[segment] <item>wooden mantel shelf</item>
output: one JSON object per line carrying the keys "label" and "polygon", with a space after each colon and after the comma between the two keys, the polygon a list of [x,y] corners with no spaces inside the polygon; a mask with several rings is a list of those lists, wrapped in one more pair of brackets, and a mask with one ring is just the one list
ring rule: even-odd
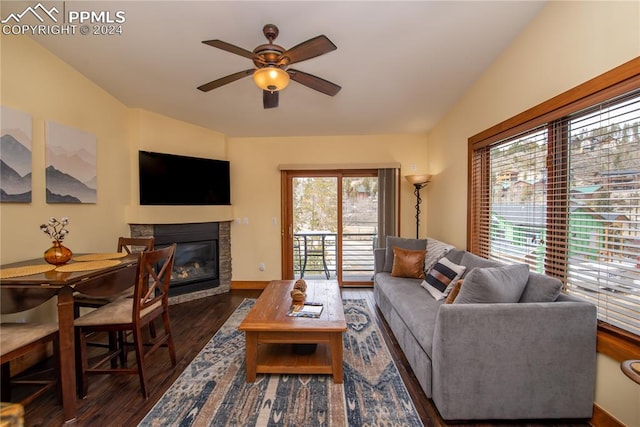
{"label": "wooden mantel shelf", "polygon": [[134,206],[127,206],[125,213],[126,222],[130,224],[160,224],[183,223],[215,222],[228,221],[232,221],[234,217],[234,210],[232,205],[214,206],[145,206],[136,205]]}

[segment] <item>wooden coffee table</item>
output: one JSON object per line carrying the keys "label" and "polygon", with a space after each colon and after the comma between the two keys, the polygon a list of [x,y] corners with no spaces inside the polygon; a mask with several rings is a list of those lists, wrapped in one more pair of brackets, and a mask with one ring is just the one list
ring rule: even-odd
{"label": "wooden coffee table", "polygon": [[[295,280],[277,280],[269,283],[238,329],[245,332],[246,340],[246,382],[255,382],[257,373],[331,374],[335,383],[343,383],[343,348],[342,335],[347,329],[339,284],[335,280],[307,281],[306,300],[324,304],[320,318],[287,317],[292,301],[290,296]],[[295,344],[317,344],[316,350],[310,354],[296,354],[293,349]]]}

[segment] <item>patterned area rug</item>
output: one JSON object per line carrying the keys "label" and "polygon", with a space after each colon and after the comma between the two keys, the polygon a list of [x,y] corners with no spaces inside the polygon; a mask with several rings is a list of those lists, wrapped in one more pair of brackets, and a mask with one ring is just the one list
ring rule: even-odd
{"label": "patterned area rug", "polygon": [[256,301],[247,299],[238,308],[139,424],[143,426],[381,426],[423,426],[365,300],[344,300],[345,317],[349,328],[343,338],[344,350],[344,384],[334,384],[331,375],[259,375],[253,384],[245,382],[244,334],[236,329]]}

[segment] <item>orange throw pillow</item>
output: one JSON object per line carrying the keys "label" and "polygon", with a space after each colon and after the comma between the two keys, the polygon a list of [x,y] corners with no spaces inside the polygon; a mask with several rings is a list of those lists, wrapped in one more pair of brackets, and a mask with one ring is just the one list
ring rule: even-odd
{"label": "orange throw pillow", "polygon": [[463,280],[458,280],[447,297],[446,301],[444,302],[447,304],[452,304],[457,296],[460,290],[463,283]]}
{"label": "orange throw pillow", "polygon": [[424,279],[424,261],[426,250],[411,250],[399,248],[394,246],[393,248],[394,257],[391,276],[398,277],[403,277],[420,279]]}

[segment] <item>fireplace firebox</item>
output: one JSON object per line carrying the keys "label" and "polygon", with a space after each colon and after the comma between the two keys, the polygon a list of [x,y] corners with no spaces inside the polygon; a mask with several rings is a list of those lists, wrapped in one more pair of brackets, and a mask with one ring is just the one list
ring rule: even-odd
{"label": "fireplace firebox", "polygon": [[220,283],[218,275],[218,244],[219,230],[218,223],[199,223],[195,224],[162,224],[154,226],[155,245],[159,248],[177,243],[173,269],[171,277],[169,296],[173,296],[218,287]]}
{"label": "fireplace firebox", "polygon": [[144,225],[131,224],[131,231],[132,237],[155,236],[155,248],[161,248],[177,242],[175,257],[169,291],[170,298],[201,294],[208,295],[225,292],[229,285],[225,282],[230,282],[230,263],[229,222],[208,222],[204,223],[165,224]]}

